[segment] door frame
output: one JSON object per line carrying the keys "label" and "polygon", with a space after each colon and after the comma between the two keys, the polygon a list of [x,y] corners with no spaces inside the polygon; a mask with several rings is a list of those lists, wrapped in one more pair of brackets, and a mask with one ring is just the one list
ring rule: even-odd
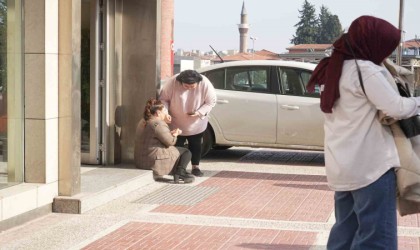
{"label": "door frame", "polygon": [[91,16],[90,17],[90,98],[90,104],[89,151],[85,152],[81,151],[81,160],[82,164],[93,164],[95,165],[103,163],[102,156],[104,149],[103,138],[103,108],[106,101],[103,94],[105,86],[105,44],[104,39],[106,32],[104,9],[105,9],[104,0],[91,0],[90,9]]}

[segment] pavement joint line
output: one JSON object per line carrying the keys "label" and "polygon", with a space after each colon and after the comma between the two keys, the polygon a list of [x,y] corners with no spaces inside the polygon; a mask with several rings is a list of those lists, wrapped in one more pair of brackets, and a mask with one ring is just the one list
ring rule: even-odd
{"label": "pavement joint line", "polygon": [[81,249],[94,242],[111,233],[115,231],[125,225],[131,222],[131,220],[123,220],[111,226],[91,237],[83,241],[76,245],[69,248],[68,250],[77,250]]}
{"label": "pavement joint line", "polygon": [[327,221],[328,223],[333,224],[335,223],[335,212],[334,209],[330,216],[328,220]]}
{"label": "pavement joint line", "polygon": [[139,222],[158,223],[165,223],[187,225],[209,226],[241,228],[264,229],[286,230],[291,231],[316,232],[329,231],[332,225],[327,223],[321,222],[286,221],[257,219],[239,218],[226,217],[182,214],[157,213],[151,212],[139,218],[134,219]]}
{"label": "pavement joint line", "polygon": [[415,237],[420,237],[420,228],[412,227],[407,227],[399,226],[398,229],[398,236]]}
{"label": "pavement joint line", "polygon": [[312,250],[325,249],[325,247],[320,248],[320,246],[326,246],[328,241],[329,233],[329,231],[323,231],[318,233],[315,242],[314,241],[313,246],[308,250]]}
{"label": "pavement joint line", "polygon": [[144,206],[136,212],[136,214],[140,214],[140,215],[149,213],[156,208],[160,206],[160,204],[143,204]]}
{"label": "pavement joint line", "polygon": [[[236,199],[240,200],[244,197],[248,196],[248,193],[253,191],[251,190],[253,189],[249,189],[248,191],[241,192],[243,193]],[[218,212],[218,214],[220,214],[227,210],[232,206],[235,204],[233,203],[231,203],[231,204],[227,206],[223,209]],[[254,184],[253,188],[257,187],[263,180],[259,180],[256,184]]]}
{"label": "pavement joint line", "polygon": [[[153,223],[164,223],[190,225],[210,226],[227,227],[242,228],[265,229],[271,229],[292,231],[315,232],[329,232],[333,224],[328,222],[315,222],[293,221],[268,220],[262,219],[234,218],[230,217],[212,216],[181,214],[158,213],[150,212],[141,217],[134,219],[137,221]],[[398,236],[415,237],[420,237],[420,228],[412,227],[406,227],[398,226]]]}
{"label": "pavement joint line", "polygon": [[[292,217],[299,212],[299,210],[303,205],[304,207],[303,203],[303,202],[298,205],[300,206],[297,206],[295,210],[290,216],[291,217]],[[306,200],[310,195],[310,192],[307,192],[305,198],[302,200]]]}

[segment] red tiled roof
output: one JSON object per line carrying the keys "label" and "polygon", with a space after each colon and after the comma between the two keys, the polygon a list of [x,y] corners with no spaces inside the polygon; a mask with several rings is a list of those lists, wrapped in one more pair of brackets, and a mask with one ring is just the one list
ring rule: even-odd
{"label": "red tiled roof", "polygon": [[233,61],[252,60],[278,60],[279,58],[277,54],[266,50],[261,50],[263,51],[257,51],[254,53],[236,53],[238,54],[222,57],[224,61]]}
{"label": "red tiled roof", "polygon": [[407,48],[419,48],[420,46],[420,41],[418,38],[417,40],[411,39],[413,40],[409,40],[405,42],[404,43],[404,47]]}
{"label": "red tiled roof", "polygon": [[[286,48],[288,50],[306,50],[310,49],[319,50],[324,50],[329,48],[332,47],[332,44],[299,44],[294,46]],[[404,47],[409,48],[419,48],[420,46],[420,40],[417,40],[414,39],[404,42]]]}
{"label": "red tiled roof", "polygon": [[210,55],[205,55],[198,57],[202,60],[213,60],[217,57],[216,56]]}
{"label": "red tiled roof", "polygon": [[254,53],[262,56],[277,57],[278,57],[278,54],[274,52],[263,49],[264,50],[257,51]]}
{"label": "red tiled roof", "polygon": [[286,48],[288,50],[305,50],[309,49],[320,50],[324,50],[329,48],[333,45],[331,44],[299,44],[294,46]]}

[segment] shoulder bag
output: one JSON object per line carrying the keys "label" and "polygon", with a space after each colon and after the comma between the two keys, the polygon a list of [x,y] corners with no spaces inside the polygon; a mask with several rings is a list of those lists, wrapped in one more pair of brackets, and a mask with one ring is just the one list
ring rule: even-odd
{"label": "shoulder bag", "polygon": [[[407,138],[410,138],[416,136],[420,134],[420,115],[416,113],[416,115],[408,118],[399,120],[399,123],[402,130]],[[403,82],[402,78],[397,76],[395,79],[396,84],[399,92],[402,97],[411,97],[410,90],[409,92],[408,84]],[[362,78],[361,71],[357,62],[356,57],[355,61],[358,73],[358,77],[361,85],[361,87],[365,95],[367,96],[365,91],[364,84]],[[355,57],[355,55],[349,43],[346,38],[347,47],[348,45],[349,49],[353,55]]]}

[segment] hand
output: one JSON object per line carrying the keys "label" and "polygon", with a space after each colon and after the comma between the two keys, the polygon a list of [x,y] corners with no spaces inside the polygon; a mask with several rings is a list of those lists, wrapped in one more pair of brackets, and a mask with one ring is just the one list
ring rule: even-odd
{"label": "hand", "polygon": [[167,114],[164,119],[164,120],[167,124],[171,123],[172,117],[168,114]]}
{"label": "hand", "polygon": [[199,114],[196,110],[195,112],[191,112],[187,114],[192,117],[196,117],[200,115]]}
{"label": "hand", "polygon": [[182,130],[181,130],[177,128],[177,129],[172,130],[171,132],[173,136],[177,136],[181,134],[182,132]]}

